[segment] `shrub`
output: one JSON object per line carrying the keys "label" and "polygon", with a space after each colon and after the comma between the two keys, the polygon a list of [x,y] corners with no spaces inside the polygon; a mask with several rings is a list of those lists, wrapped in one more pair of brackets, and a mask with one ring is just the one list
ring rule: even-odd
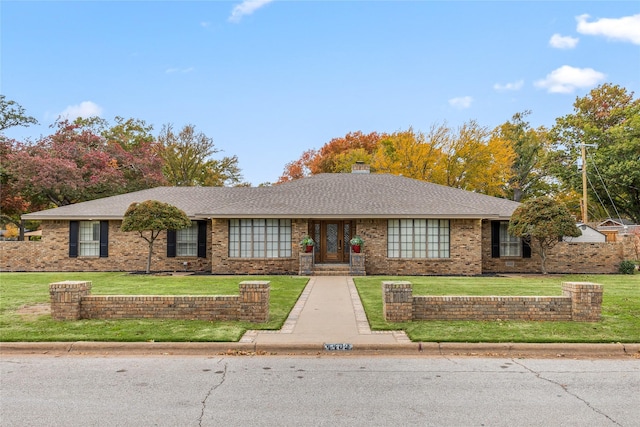
{"label": "shrub", "polygon": [[633,261],[625,260],[620,263],[619,268],[619,272],[622,274],[634,274],[635,270],[636,267],[634,262]]}

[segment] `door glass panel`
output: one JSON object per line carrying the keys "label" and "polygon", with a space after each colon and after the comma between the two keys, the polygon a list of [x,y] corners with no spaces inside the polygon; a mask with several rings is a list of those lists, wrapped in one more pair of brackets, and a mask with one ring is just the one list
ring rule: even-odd
{"label": "door glass panel", "polygon": [[337,253],[338,249],[338,224],[327,224],[326,231],[326,252],[333,254]]}
{"label": "door glass panel", "polygon": [[314,226],[314,234],[313,238],[315,243],[316,249],[317,252],[320,248],[321,225],[320,223],[315,223]]}
{"label": "door glass panel", "polygon": [[349,247],[348,245],[351,237],[349,236],[351,235],[350,230],[350,225],[352,225],[348,222],[345,222],[344,224],[343,239],[345,243],[345,247],[347,248]]}

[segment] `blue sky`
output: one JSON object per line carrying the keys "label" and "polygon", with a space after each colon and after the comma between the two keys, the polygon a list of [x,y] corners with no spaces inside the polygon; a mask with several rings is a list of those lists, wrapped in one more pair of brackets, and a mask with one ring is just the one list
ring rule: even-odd
{"label": "blue sky", "polygon": [[0,1],[1,37],[0,92],[23,106],[41,125],[7,130],[6,136],[23,139],[49,134],[57,117],[100,116],[112,122],[115,116],[140,118],[153,125],[156,136],[164,123],[179,128],[189,123],[213,139],[221,155],[237,155],[245,180],[255,185],[278,180],[287,162],[297,159],[302,152],[354,131],[392,132],[411,128],[427,132],[432,125],[446,123],[454,128],[471,119],[490,129],[510,119],[514,113],[531,109],[531,126],[552,126],[556,118],[572,112],[575,98],[608,81],[640,94],[640,3],[633,1],[278,1],[17,1]]}

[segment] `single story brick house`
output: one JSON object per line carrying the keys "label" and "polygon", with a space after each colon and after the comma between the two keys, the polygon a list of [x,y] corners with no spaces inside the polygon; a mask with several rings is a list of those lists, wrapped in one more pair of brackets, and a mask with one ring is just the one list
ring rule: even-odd
{"label": "single story brick house", "polygon": [[[399,176],[369,173],[368,165],[356,164],[353,173],[321,174],[269,187],[159,187],[23,215],[24,220],[41,220],[42,240],[38,242],[11,242],[34,244],[23,248],[4,246],[0,269],[6,271],[135,271],[144,269],[147,252],[146,243],[134,232],[123,233],[120,229],[123,216],[130,203],[156,199],[174,205],[185,211],[192,220],[192,228],[161,233],[154,246],[152,269],[158,271],[201,271],[221,274],[299,274],[301,255],[300,241],[307,233],[315,239],[314,266],[349,265],[351,253],[349,239],[357,234],[364,239],[364,268],[369,275],[476,275],[490,273],[539,271],[539,262],[526,244],[506,232],[510,216],[519,205],[515,202]],[[550,262],[550,270],[585,272],[585,265],[595,266],[592,272],[611,272],[611,262],[592,263],[601,254],[597,248],[578,257],[587,263],[575,263],[575,253],[557,257],[557,263]]]}

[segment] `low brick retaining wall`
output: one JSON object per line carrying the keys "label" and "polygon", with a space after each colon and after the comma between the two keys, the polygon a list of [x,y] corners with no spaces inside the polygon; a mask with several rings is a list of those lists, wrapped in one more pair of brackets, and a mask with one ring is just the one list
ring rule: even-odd
{"label": "low brick retaining wall", "polygon": [[99,296],[91,295],[92,281],[65,281],[50,284],[51,310],[53,320],[156,318],[169,319],[197,320],[244,321],[260,323],[269,321],[269,309],[270,281],[244,281],[239,284],[239,295],[219,296],[157,296],[147,295],[125,296],[119,295]]}
{"label": "low brick retaining wall", "polygon": [[586,282],[563,282],[562,286],[563,296],[413,296],[412,283],[402,281],[383,281],[383,308],[384,316],[387,321],[399,322],[415,320],[499,320],[566,321],[597,321],[601,319],[602,285]]}

